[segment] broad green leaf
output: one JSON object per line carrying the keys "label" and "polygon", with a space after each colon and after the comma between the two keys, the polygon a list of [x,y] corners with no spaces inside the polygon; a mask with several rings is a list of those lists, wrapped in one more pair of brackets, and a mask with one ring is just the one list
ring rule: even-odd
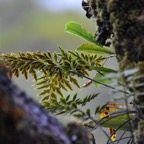
{"label": "broad green leaf", "polygon": [[99,54],[114,54],[114,52],[109,48],[104,47],[94,44],[84,44],[77,48],[78,51],[82,51],[90,53]]}
{"label": "broad green leaf", "polygon": [[75,22],[71,22],[73,21],[69,22],[65,25],[65,31],[69,33],[73,34],[82,38],[83,39],[93,43],[96,43],[96,41],[93,35],[87,31],[83,28],[82,29],[81,25]]}
{"label": "broad green leaf", "polygon": [[111,118],[104,118],[101,122],[101,119],[95,121],[99,122],[100,125],[104,127],[110,128],[114,128],[117,129],[120,125],[124,124],[122,123],[125,123],[120,129],[121,130],[129,130],[130,129],[129,125],[130,127],[129,122],[126,123],[125,122],[129,119],[127,118],[132,118],[133,116],[134,115],[130,115],[124,114],[125,115],[121,115],[110,119]]}
{"label": "broad green leaf", "polygon": [[[105,74],[108,74],[108,72],[103,72],[102,74],[98,73],[95,75],[94,80],[95,80],[103,84],[108,84],[112,83],[112,80],[109,79],[105,77]],[[101,84],[94,82],[94,83],[96,87],[101,86]]]}
{"label": "broad green leaf", "polygon": [[116,70],[104,67],[100,67],[92,66],[91,67],[90,66],[91,70],[96,70],[102,72],[112,73],[116,73],[117,71]]}

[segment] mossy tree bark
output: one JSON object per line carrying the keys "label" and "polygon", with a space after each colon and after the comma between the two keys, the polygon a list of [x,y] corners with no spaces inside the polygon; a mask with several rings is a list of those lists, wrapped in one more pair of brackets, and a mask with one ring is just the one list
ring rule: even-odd
{"label": "mossy tree bark", "polygon": [[[135,142],[138,144],[143,144],[144,142],[144,88],[144,84],[143,86],[144,80],[144,0],[89,0],[90,7],[87,11],[87,13],[89,13],[91,8],[93,10],[93,14],[96,18],[96,22],[98,26],[98,30],[99,34],[97,37],[97,41],[98,43],[103,45],[107,45],[106,40],[108,38],[112,35],[113,35],[113,41],[112,43],[115,50],[116,56],[119,63],[119,70],[122,72],[128,69],[137,69],[137,72],[134,73],[133,78],[133,79],[129,81],[128,82],[126,77],[124,77],[124,83],[129,86],[128,89],[129,89],[134,93],[134,97],[133,102],[135,105],[139,110],[135,120],[133,122],[135,126]],[[138,76],[142,76],[139,79]]]}
{"label": "mossy tree bark", "polygon": [[[144,103],[144,85],[140,85],[144,82],[144,0],[122,0],[124,1],[116,0],[111,0],[113,1],[109,1],[108,5],[110,16],[110,20],[112,24],[113,28],[114,38],[115,36],[114,42],[114,46],[117,57],[119,63],[119,67],[120,71],[123,71],[129,69],[137,69],[135,73],[133,75],[133,79],[129,81],[128,82],[126,77],[123,78],[125,82],[132,91],[134,95],[133,102],[135,106],[139,109],[137,113],[136,119],[134,120],[133,121],[135,128],[134,134],[135,138],[135,142],[138,144],[143,144],[144,142],[144,131],[143,133],[144,127],[144,107],[143,109]],[[141,78],[137,78],[135,77],[140,77],[138,76],[142,76]]]}

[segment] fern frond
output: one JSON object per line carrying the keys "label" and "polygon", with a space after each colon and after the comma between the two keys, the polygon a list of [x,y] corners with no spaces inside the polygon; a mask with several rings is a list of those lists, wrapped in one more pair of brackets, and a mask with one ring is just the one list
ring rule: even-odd
{"label": "fern frond", "polygon": [[42,101],[44,106],[50,111],[52,111],[56,113],[57,114],[72,114],[74,117],[76,113],[77,115],[77,109],[78,107],[82,107],[86,105],[89,102],[98,96],[100,94],[95,94],[87,96],[84,97],[80,99],[76,93],[75,95],[71,96],[73,98],[70,98],[70,95],[69,95],[65,97],[61,97],[59,101],[54,104],[46,100]]}
{"label": "fern frond", "polygon": [[[95,66],[100,67],[98,66],[102,66],[102,63],[105,59],[105,57],[91,54],[87,54],[74,51],[69,51],[67,52],[60,48],[60,53],[53,52],[55,53],[51,54],[49,51],[45,52],[35,51],[37,52],[28,52],[24,53],[20,52],[17,54],[11,53],[13,54],[2,54],[0,58],[3,61],[11,68],[13,75],[17,76],[18,78],[20,73],[24,75],[26,79],[28,78],[28,74],[31,74],[34,78],[36,82],[37,89],[38,89],[42,90],[40,94],[39,95],[44,97],[44,101],[45,100],[47,99],[50,103],[52,96],[56,97],[58,95],[62,97],[63,97],[63,95],[62,91],[72,91],[73,89],[71,83],[72,83],[79,88],[80,88],[79,82],[75,76],[79,76],[75,74],[80,73],[84,75],[89,75],[89,71],[91,71],[91,67]],[[73,74],[75,73],[70,73],[70,71],[75,71],[77,73]],[[40,72],[42,76],[40,76],[38,72]]]}

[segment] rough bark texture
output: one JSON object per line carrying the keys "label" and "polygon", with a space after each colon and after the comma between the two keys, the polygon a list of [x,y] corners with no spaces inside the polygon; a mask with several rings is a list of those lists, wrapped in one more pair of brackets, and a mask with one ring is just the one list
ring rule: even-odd
{"label": "rough bark texture", "polygon": [[77,122],[70,123],[65,127],[64,127],[59,123],[57,119],[53,117],[41,106],[33,100],[25,93],[16,87],[12,82],[7,76],[6,72],[6,68],[0,67],[0,144],[86,144],[90,143],[90,133],[87,131],[83,129],[81,125],[76,123]]}
{"label": "rough bark texture", "polygon": [[143,109],[144,101],[144,85],[140,85],[144,82],[144,77],[139,78],[135,78],[144,75],[144,0],[112,0],[108,2],[108,8],[110,15],[110,23],[111,21],[113,27],[114,39],[113,43],[118,61],[119,63],[119,67],[120,71],[124,71],[128,69],[137,69],[137,73],[136,71],[133,75],[130,75],[134,78],[129,81],[128,82],[126,77],[124,77],[125,83],[125,84],[129,85],[129,89],[134,93],[133,103],[138,109],[136,118],[133,121],[135,127],[134,128],[135,143],[139,144],[143,144],[144,142],[144,124],[143,126],[144,120],[144,107]]}
{"label": "rough bark texture", "polygon": [[[134,97],[133,101],[134,105],[138,108],[138,110],[136,118],[133,122],[135,126],[135,130],[134,132],[135,138],[135,142],[138,144],[143,144],[144,142],[144,86],[144,32],[144,0],[88,0],[88,2],[90,6],[90,8],[86,10],[88,16],[88,13],[93,12],[93,14],[90,14],[96,17],[96,24],[98,28],[97,42],[102,45],[107,45],[107,44],[106,40],[112,36],[113,34],[112,43],[113,47],[114,47],[117,59],[119,63],[119,70],[122,72],[128,69],[137,69],[137,73],[136,71],[133,75],[130,75],[134,78],[128,81],[127,82],[127,77],[123,77],[124,79],[125,84],[128,85],[128,89],[129,89],[134,93]],[[141,78],[138,77],[141,76]],[[90,10],[92,9],[93,11]]]}

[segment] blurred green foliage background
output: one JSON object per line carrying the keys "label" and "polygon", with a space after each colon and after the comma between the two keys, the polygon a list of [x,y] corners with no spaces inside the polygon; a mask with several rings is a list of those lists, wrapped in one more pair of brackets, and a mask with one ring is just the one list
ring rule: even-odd
{"label": "blurred green foliage background", "polygon": [[[52,12],[47,9],[43,9],[41,5],[36,4],[36,2],[31,0],[17,0],[5,1],[1,0],[0,5],[1,28],[0,43],[1,52],[24,51],[33,51],[38,49],[43,51],[48,50],[52,51],[57,50],[57,44],[61,45],[63,48],[70,49],[74,49],[79,45],[83,43],[83,41],[75,37],[64,32],[64,24],[70,21],[75,21],[79,23],[84,26],[87,30],[91,31],[94,29],[94,25],[92,21],[87,21],[89,20],[85,18],[84,10],[83,13],[76,11],[76,12],[69,11],[56,13]],[[82,7],[80,7],[80,11],[82,10]],[[81,5],[81,0],[80,3]]]}

